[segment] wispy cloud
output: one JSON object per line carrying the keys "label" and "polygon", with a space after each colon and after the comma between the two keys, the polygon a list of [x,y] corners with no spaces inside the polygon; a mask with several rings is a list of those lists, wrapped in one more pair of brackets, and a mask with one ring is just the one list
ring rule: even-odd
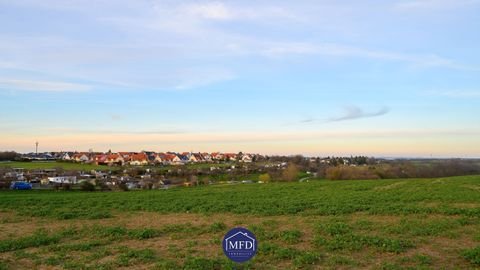
{"label": "wispy cloud", "polygon": [[297,123],[306,124],[316,122],[327,123],[331,122],[335,122],[358,119],[376,117],[381,116],[389,113],[390,109],[387,107],[383,107],[376,111],[367,111],[357,106],[348,106],[343,109],[343,111],[340,115],[327,118],[316,118],[310,117],[302,120]]}
{"label": "wispy cloud", "polygon": [[435,91],[428,91],[424,94],[431,96],[436,96],[454,98],[480,98],[480,91],[476,90],[445,90],[441,91],[437,90]]}
{"label": "wispy cloud", "polygon": [[356,106],[349,106],[344,109],[344,113],[340,116],[334,117],[329,118],[328,121],[331,122],[335,122],[349,120],[364,118],[367,118],[381,116],[386,114],[391,110],[387,107],[383,107],[377,111],[371,112],[367,112],[360,108]]}
{"label": "wispy cloud", "polygon": [[53,132],[57,134],[101,134],[106,135],[104,134],[125,135],[166,135],[185,134],[190,132],[185,130],[174,128],[162,129],[140,130],[111,129],[91,129],[69,128],[44,128],[39,130],[49,134]]}
{"label": "wispy cloud", "polygon": [[113,121],[119,121],[124,119],[124,116],[119,114],[113,113],[111,114],[109,114],[110,119]]}
{"label": "wispy cloud", "polygon": [[[314,2],[306,1],[294,4],[263,1],[254,4],[237,1],[168,1],[159,0],[139,1],[120,0],[114,4],[110,1],[95,1],[95,8],[91,8],[89,1],[80,0],[64,1],[59,0],[39,1],[30,0],[0,1],[3,5],[37,9],[41,15],[44,9],[66,13],[82,13],[82,21],[72,21],[76,25],[99,25],[93,29],[84,29],[77,35],[49,30],[40,24],[38,29],[45,29],[38,35],[19,35],[7,33],[0,38],[0,68],[24,70],[33,75],[45,74],[60,81],[64,78],[80,81],[85,81],[99,89],[161,89],[190,89],[212,85],[248,74],[253,69],[263,70],[274,69],[267,60],[276,59],[310,57],[312,62],[324,63],[313,58],[357,59],[422,68],[442,68],[472,71],[480,70],[435,53],[425,52],[411,53],[399,52],[381,45],[355,44],[354,40],[349,41],[336,30],[335,34],[323,35],[324,25],[340,25],[344,22],[349,31],[358,32],[356,26],[343,21],[345,12],[352,12],[352,18],[367,16],[372,9],[352,9],[357,3],[330,4],[323,1]],[[29,83],[9,82],[19,88],[37,91],[85,91],[91,86],[69,83],[46,85],[35,81],[32,76]],[[406,6],[425,5],[440,2],[454,3],[452,0],[433,0],[415,1],[411,0],[398,2]],[[325,37],[326,43],[305,33],[315,32],[317,37]],[[454,2],[476,2],[480,0],[460,0]]]}
{"label": "wispy cloud", "polygon": [[93,88],[89,85],[67,82],[49,81],[29,80],[15,79],[10,79],[0,78],[0,89],[9,90],[35,91],[38,92],[56,92],[87,91]]}
{"label": "wispy cloud", "polygon": [[408,0],[404,1],[401,1],[396,4],[395,7],[400,10],[430,10],[447,9],[459,7],[463,7],[471,5],[480,3],[480,0]]}
{"label": "wispy cloud", "polygon": [[433,54],[409,54],[394,52],[368,49],[340,44],[330,43],[317,44],[313,43],[289,42],[283,43],[274,43],[263,49],[262,54],[271,57],[281,57],[289,55],[321,55],[331,57],[352,57],[365,58],[377,60],[404,62],[416,67],[421,67],[425,68],[432,67],[441,67],[454,69],[477,70],[476,68],[463,65],[449,59]]}

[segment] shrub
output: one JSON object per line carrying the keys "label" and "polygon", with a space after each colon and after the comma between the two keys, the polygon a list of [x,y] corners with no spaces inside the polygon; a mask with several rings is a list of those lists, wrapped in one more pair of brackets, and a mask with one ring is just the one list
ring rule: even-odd
{"label": "shrub", "polygon": [[326,178],[332,180],[347,180],[360,179],[358,180],[365,179],[379,179],[380,177],[372,171],[365,167],[338,166],[336,167],[331,167],[326,169]]}
{"label": "shrub", "polygon": [[265,174],[261,174],[258,178],[258,180],[263,182],[266,183],[270,182],[271,181],[271,177],[270,174],[266,173]]}
{"label": "shrub", "polygon": [[87,181],[85,181],[80,184],[80,189],[83,191],[93,191],[95,190],[95,186],[91,183]]}
{"label": "shrub", "polygon": [[287,168],[283,170],[282,175],[282,179],[285,181],[293,181],[297,179],[298,173],[298,169],[296,165],[291,163],[292,164],[289,164]]}
{"label": "shrub", "polygon": [[99,184],[101,191],[111,191],[111,189],[108,185],[104,183],[101,183]]}
{"label": "shrub", "polygon": [[123,182],[118,185],[118,186],[120,190],[125,191],[129,191],[129,189],[127,185],[125,184],[127,183],[123,183]]}

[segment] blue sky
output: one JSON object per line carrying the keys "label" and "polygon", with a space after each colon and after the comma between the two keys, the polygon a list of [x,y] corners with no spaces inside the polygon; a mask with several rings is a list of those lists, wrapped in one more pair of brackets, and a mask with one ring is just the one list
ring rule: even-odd
{"label": "blue sky", "polygon": [[31,151],[37,139],[42,150],[111,150],[242,151],[275,154],[340,155],[360,154],[380,156],[480,157],[480,30],[480,0],[312,1],[166,1],[149,0],[121,1],[0,0],[0,150]]}

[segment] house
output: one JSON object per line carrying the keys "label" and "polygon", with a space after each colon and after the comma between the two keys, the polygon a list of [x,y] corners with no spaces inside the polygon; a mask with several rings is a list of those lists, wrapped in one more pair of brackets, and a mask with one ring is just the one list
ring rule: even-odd
{"label": "house", "polygon": [[86,153],[77,153],[73,155],[72,160],[73,160],[77,162],[88,162],[90,159],[89,155]]}
{"label": "house", "polygon": [[71,157],[70,153],[66,152],[64,153],[63,153],[58,157],[62,160],[72,160],[73,154]]}
{"label": "house", "polygon": [[180,160],[183,164],[184,162],[184,164],[189,162],[189,158],[188,155],[181,154],[177,154],[177,156]]}
{"label": "house", "polygon": [[125,162],[123,158],[120,154],[108,154],[106,157],[106,163],[110,165],[116,164],[121,165]]}
{"label": "house", "polygon": [[127,152],[118,152],[119,155],[123,158],[124,162],[125,163],[126,163],[130,162],[131,158],[131,156],[135,153]]}
{"label": "house", "polygon": [[254,160],[253,159],[252,156],[248,154],[244,154],[244,156],[243,154],[240,160],[241,162],[250,163]]}
{"label": "house", "polygon": [[210,154],[205,152],[206,153],[202,153],[199,155],[201,155],[203,160],[206,162],[211,162],[212,160],[212,158]]}
{"label": "house", "polygon": [[30,160],[47,161],[51,161],[55,160],[55,158],[51,153],[45,152],[47,153],[32,153],[24,154],[22,155],[22,159]]}
{"label": "house", "polygon": [[144,152],[147,154],[148,160],[150,164],[161,164],[163,161],[160,155],[161,154],[159,154],[152,152]]}
{"label": "house", "polygon": [[106,165],[107,163],[107,155],[103,154],[98,154],[94,156],[93,161],[95,164],[100,165]]}
{"label": "house", "polygon": [[205,162],[204,156],[200,153],[193,153],[195,154],[191,154],[194,156],[195,160],[194,162]]}
{"label": "house", "polygon": [[181,160],[176,154],[170,153],[165,153],[167,154],[162,153],[160,154],[159,154],[161,158],[163,163],[167,165],[179,165],[183,164]]}
{"label": "house", "polygon": [[149,163],[148,156],[144,153],[139,153],[137,154],[132,154],[130,157],[130,159],[129,164],[132,165],[137,166],[148,165]]}
{"label": "house", "polygon": [[188,162],[193,162],[195,163],[200,161],[200,158],[197,159],[198,155],[197,157],[195,154],[190,154],[188,158]]}
{"label": "house", "polygon": [[211,154],[212,161],[213,160],[222,160],[224,159],[224,155],[218,152],[215,152]]}
{"label": "house", "polygon": [[59,183],[64,184],[62,183],[71,184],[75,184],[77,183],[77,179],[76,176],[59,176],[55,177],[48,177],[48,182],[51,183]]}
{"label": "house", "polygon": [[235,161],[237,158],[237,154],[233,153],[225,153],[224,156],[225,160],[230,161]]}

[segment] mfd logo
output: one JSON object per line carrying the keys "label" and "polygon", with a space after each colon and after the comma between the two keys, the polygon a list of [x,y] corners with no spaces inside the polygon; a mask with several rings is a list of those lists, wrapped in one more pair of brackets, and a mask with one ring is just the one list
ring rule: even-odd
{"label": "mfd logo", "polygon": [[255,237],[253,233],[246,229],[238,227],[231,230],[226,234],[223,240],[222,247],[223,245],[223,250],[226,256],[233,261],[241,263],[249,260],[256,254],[257,248],[257,242]]}

